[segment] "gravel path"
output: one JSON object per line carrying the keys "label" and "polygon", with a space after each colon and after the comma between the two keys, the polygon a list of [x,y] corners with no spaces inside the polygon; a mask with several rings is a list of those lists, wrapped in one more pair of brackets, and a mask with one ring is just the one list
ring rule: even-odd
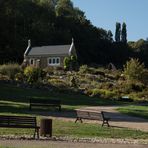
{"label": "gravel path", "polygon": [[89,143],[75,142],[59,141],[39,141],[31,140],[33,141],[29,140],[0,140],[0,144],[1,148],[3,146],[10,148],[146,148],[148,145],[146,144],[112,144],[110,143],[111,144],[103,143],[105,144],[97,143]]}

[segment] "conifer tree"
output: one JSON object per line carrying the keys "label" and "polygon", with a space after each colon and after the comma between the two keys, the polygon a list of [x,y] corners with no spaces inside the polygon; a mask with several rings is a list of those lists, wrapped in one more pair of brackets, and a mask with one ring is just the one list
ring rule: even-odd
{"label": "conifer tree", "polygon": [[127,43],[127,33],[126,24],[125,21],[122,25],[121,40],[123,43]]}
{"label": "conifer tree", "polygon": [[116,42],[120,42],[121,32],[121,25],[118,21],[116,24],[115,39]]}

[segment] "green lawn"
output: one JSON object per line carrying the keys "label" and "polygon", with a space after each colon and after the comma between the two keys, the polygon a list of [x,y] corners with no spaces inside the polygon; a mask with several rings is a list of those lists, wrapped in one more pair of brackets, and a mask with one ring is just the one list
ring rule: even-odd
{"label": "green lawn", "polygon": [[[131,130],[126,128],[104,127],[96,123],[74,123],[74,121],[66,121],[54,119],[53,122],[53,136],[62,137],[81,138],[93,138],[97,137],[104,138],[124,138],[143,139],[148,139],[148,132],[144,132],[137,130]],[[26,136],[33,137],[33,134],[34,130],[30,129],[9,129],[1,128],[0,133],[0,135],[22,136]]]}
{"label": "green lawn", "polygon": [[29,89],[25,89],[21,88],[11,85],[0,85],[0,112],[3,113],[9,112],[14,113],[23,113],[26,111],[28,111],[29,99],[32,98],[38,98],[42,99],[42,98],[46,99],[53,98],[57,99],[61,99],[62,103],[62,109],[65,110],[72,110],[76,108],[87,106],[91,106],[108,105],[119,104],[119,102],[98,98],[92,98],[87,96],[74,93],[69,93],[68,91],[64,93],[59,93],[52,91],[43,90]]}
{"label": "green lawn", "polygon": [[[109,100],[88,97],[83,95],[78,94],[80,95],[74,93],[72,94],[68,92],[64,94],[61,94],[54,92],[42,90],[30,89],[21,88],[11,85],[4,84],[6,85],[4,85],[0,84],[0,114],[22,115],[37,116],[38,122],[39,122],[42,117],[41,112],[42,110],[37,109],[33,111],[29,112],[29,99],[32,98],[46,98],[46,99],[50,98],[61,99],[62,101],[62,111],[66,111],[71,112],[76,108],[87,106],[112,105],[118,104],[118,102],[116,102]],[[58,136],[79,137],[95,137],[116,138],[138,138],[148,139],[148,132],[146,132],[131,130],[124,128],[116,128],[110,127],[112,128],[102,127],[97,124],[92,124],[94,123],[89,124],[83,123],[83,124],[71,122],[70,121],[56,120],[54,118],[53,123],[53,136]],[[1,128],[0,131],[0,135],[31,135],[33,134],[33,130],[29,129],[5,129]],[[50,110],[48,109],[49,110],[44,110],[46,111]]]}
{"label": "green lawn", "polygon": [[140,117],[147,119],[148,119],[148,106],[143,106],[133,105],[129,105],[129,106],[118,108],[117,110],[122,113],[133,116]]}

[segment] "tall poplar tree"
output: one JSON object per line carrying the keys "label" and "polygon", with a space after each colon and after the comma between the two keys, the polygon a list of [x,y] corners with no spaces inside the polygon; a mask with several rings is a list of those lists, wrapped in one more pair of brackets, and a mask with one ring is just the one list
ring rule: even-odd
{"label": "tall poplar tree", "polygon": [[121,40],[123,43],[127,43],[127,33],[126,24],[125,21],[122,25]]}
{"label": "tall poplar tree", "polygon": [[121,34],[121,24],[118,22],[116,22],[116,27],[115,36],[115,40],[116,42],[120,42],[121,38],[120,40]]}

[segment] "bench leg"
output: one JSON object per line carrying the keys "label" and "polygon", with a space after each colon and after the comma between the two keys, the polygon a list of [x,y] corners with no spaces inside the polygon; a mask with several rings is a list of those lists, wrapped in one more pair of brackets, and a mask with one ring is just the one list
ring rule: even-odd
{"label": "bench leg", "polygon": [[35,140],[36,133],[36,129],[35,129],[33,137]]}
{"label": "bench leg", "polygon": [[83,123],[82,119],[78,117],[77,117],[75,121],[75,124],[78,120],[82,123]]}
{"label": "bench leg", "polygon": [[103,120],[102,127],[106,124],[109,128],[110,126],[108,122],[108,120]]}
{"label": "bench leg", "polygon": [[31,109],[31,105],[30,104],[29,110],[31,111],[32,107]]}
{"label": "bench leg", "polygon": [[59,111],[61,111],[61,106],[59,106]]}
{"label": "bench leg", "polygon": [[36,136],[37,134],[37,139],[39,139],[39,128],[36,128],[34,134],[34,140]]}
{"label": "bench leg", "polygon": [[37,139],[39,139],[39,129],[38,127],[36,131],[37,133]]}

